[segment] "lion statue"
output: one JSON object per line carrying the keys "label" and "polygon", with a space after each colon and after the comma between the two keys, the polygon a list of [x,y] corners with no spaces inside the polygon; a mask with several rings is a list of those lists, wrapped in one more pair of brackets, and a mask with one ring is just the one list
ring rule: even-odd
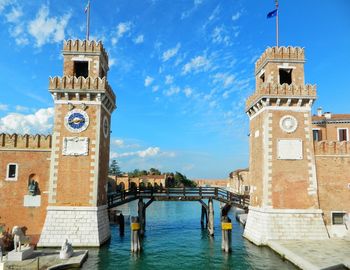
{"label": "lion statue", "polygon": [[14,226],[12,230],[12,233],[14,241],[14,249],[17,253],[18,250],[20,253],[22,244],[26,246],[28,246],[30,242],[30,240],[28,236],[25,236],[25,235],[21,227],[17,226]]}

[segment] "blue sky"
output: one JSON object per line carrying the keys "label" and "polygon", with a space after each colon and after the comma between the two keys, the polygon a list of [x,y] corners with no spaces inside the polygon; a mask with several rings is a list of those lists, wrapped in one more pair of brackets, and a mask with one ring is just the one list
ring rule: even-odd
{"label": "blue sky", "polygon": [[[209,0],[113,0],[103,1],[91,0],[91,38],[101,40],[109,54],[111,66],[108,79],[117,95],[117,108],[112,118],[111,157],[118,161],[123,171],[155,167],[163,171],[179,171],[191,178],[227,178],[230,171],[248,166],[248,119],[244,112],[245,99],[254,92],[254,62],[267,46],[275,46],[275,19],[266,19],[266,14],[274,9],[274,0],[234,0],[229,1]],[[2,53],[0,61],[0,132],[38,133],[49,134],[52,127],[53,101],[47,90],[49,76],[62,75],[62,58],[60,54],[63,39],[83,39],[85,35],[85,1],[58,0],[48,1],[0,0],[0,48]],[[306,83],[317,84],[319,96],[313,110],[320,106],[335,113],[350,113],[350,76],[348,65],[350,61],[350,2],[346,0],[299,0],[287,1],[280,1],[280,45],[305,46],[307,63],[305,67]]]}

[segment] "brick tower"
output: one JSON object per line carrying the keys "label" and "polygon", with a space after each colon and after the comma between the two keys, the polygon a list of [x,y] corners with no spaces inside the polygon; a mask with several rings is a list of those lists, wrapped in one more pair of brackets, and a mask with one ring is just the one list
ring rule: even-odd
{"label": "brick tower", "polygon": [[256,92],[246,101],[246,111],[250,119],[250,158],[251,204],[245,229],[244,236],[256,244],[266,244],[270,240],[295,239],[321,239],[328,238],[322,217],[322,212],[319,208],[317,180],[312,135],[311,108],[316,98],[316,86],[304,84],[304,49],[296,47],[274,47],[267,49],[257,61],[255,66],[256,86]]}
{"label": "brick tower", "polygon": [[110,124],[111,114],[115,108],[115,94],[107,82],[108,62],[108,57],[101,42],[89,41],[69,40],[64,42],[63,51],[64,66],[62,77],[49,78],[49,90],[54,99],[55,111],[51,158],[49,188],[49,204],[44,225],[38,246],[60,246],[67,237],[75,246],[99,246],[110,238],[110,234],[107,210],[106,180],[108,175],[110,136]]}

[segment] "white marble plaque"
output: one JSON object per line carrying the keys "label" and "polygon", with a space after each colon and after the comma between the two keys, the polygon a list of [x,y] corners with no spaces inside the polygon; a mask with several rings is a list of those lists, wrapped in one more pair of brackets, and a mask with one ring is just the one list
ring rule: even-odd
{"label": "white marble plaque", "polygon": [[84,156],[88,155],[88,149],[89,139],[86,137],[67,137],[63,138],[63,145],[62,154],[66,156],[79,156],[84,155]]}
{"label": "white marble plaque", "polygon": [[30,195],[25,195],[24,198],[24,207],[40,207],[41,205],[41,196],[39,195],[34,196]]}
{"label": "white marble plaque", "polygon": [[278,149],[277,158],[281,160],[302,160],[303,158],[303,147],[302,140],[298,139],[278,139]]}

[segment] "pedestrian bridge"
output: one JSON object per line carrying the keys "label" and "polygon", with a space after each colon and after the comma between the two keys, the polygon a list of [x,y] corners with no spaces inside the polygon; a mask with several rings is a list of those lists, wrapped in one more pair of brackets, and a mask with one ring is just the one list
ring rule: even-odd
{"label": "pedestrian bridge", "polygon": [[149,199],[147,206],[154,201],[198,201],[200,202],[205,199],[212,199],[231,206],[240,208],[247,209],[249,205],[249,195],[242,195],[231,192],[223,188],[215,187],[202,187],[164,188],[141,188],[128,190],[124,190],[111,193],[108,194],[108,208],[112,208],[139,199]]}

